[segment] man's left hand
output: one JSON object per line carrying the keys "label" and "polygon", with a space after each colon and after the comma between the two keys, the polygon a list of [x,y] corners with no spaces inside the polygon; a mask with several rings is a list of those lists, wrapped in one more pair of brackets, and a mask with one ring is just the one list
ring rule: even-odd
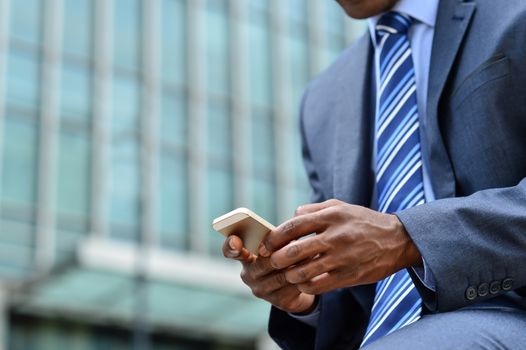
{"label": "man's left hand", "polygon": [[[360,206],[352,205],[334,199],[322,203],[306,205],[297,209],[295,217],[279,226],[268,234],[260,246],[259,254],[263,256],[270,256],[270,262],[275,269],[287,269],[285,276],[287,281],[298,286],[299,291],[310,294],[320,294],[339,288],[374,283],[404,268],[422,264],[421,256],[399,219],[394,215],[377,212]],[[299,238],[310,235],[312,232],[317,234],[298,240]]]}

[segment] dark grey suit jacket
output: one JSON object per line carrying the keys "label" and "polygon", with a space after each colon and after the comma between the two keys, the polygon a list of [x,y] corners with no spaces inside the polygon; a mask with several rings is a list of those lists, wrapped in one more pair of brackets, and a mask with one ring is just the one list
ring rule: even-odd
{"label": "dark grey suit jacket", "polygon": [[[441,0],[435,30],[430,71],[427,115],[421,116],[421,136],[428,155],[433,188],[438,200],[400,212],[398,216],[425,259],[436,280],[436,293],[429,290],[414,276],[413,280],[422,296],[427,312],[444,312],[491,299],[526,309],[526,0]],[[313,190],[313,201],[317,202],[332,198],[365,206],[370,205],[374,183],[372,168],[372,129],[374,121],[374,88],[372,84],[373,49],[368,33],[308,86],[301,105],[301,126],[304,162]],[[338,290],[321,296],[319,325],[316,330],[274,308],[271,313],[269,329],[271,335],[281,347],[289,349],[345,349],[358,347],[367,324],[374,295],[374,286],[367,285]]]}

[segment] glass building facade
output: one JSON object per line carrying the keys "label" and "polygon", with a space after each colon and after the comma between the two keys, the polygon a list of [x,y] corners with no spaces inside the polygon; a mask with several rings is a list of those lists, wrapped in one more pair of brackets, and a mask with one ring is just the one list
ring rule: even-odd
{"label": "glass building facade", "polygon": [[0,283],[0,349],[236,349],[266,348],[267,305],[254,299],[238,280],[239,267],[221,258],[222,237],[211,229],[212,219],[239,206],[249,207],[276,225],[291,216],[297,205],[308,202],[309,192],[300,155],[297,113],[301,93],[309,81],[364,31],[363,24],[348,20],[333,0],[0,0]]}

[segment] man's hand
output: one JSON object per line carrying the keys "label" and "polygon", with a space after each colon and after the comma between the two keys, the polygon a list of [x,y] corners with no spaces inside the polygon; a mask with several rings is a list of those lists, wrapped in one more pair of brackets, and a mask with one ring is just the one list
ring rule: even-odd
{"label": "man's hand", "polygon": [[[295,218],[284,223],[268,234],[260,246],[260,256],[270,257],[270,263],[276,270],[286,269],[285,276],[287,281],[298,286],[299,291],[310,294],[319,294],[339,288],[372,283],[376,282],[404,268],[421,264],[421,255],[396,216],[377,212],[363,207],[352,205],[336,200],[330,200],[322,203],[308,205],[298,208]],[[297,240],[312,233],[317,235]]]}
{"label": "man's hand", "polygon": [[257,297],[265,300],[284,311],[296,313],[308,313],[314,305],[315,296],[300,292],[297,287],[286,281],[284,271],[276,271],[270,264],[270,259],[267,257],[257,257],[249,252],[243,245],[242,240],[236,236],[229,236],[225,241],[223,245],[223,253],[225,257],[237,260],[241,262],[243,266],[241,277],[244,283],[248,285],[251,289],[253,294]]}

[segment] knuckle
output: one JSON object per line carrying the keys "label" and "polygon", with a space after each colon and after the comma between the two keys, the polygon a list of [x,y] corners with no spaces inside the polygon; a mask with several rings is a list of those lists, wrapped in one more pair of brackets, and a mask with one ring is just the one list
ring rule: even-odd
{"label": "knuckle", "polygon": [[290,220],[284,224],[283,231],[284,234],[287,234],[293,231],[295,231],[294,230],[296,226],[296,221],[294,220]]}
{"label": "knuckle", "polygon": [[301,305],[299,300],[297,299],[299,298],[294,298],[287,302],[286,307],[288,310],[293,311],[297,310],[299,307]]}
{"label": "knuckle", "polygon": [[307,281],[309,278],[308,274],[305,269],[301,268],[298,268],[293,270],[287,271],[286,279],[288,283],[295,284],[301,283]]}
{"label": "knuckle", "polygon": [[338,214],[339,214],[340,210],[340,206],[336,205],[329,207],[325,211],[327,215],[334,216]]}
{"label": "knuckle", "polygon": [[333,198],[331,200],[330,198],[327,202],[327,204],[332,205],[338,205],[342,202],[341,201]]}
{"label": "knuckle", "polygon": [[248,271],[245,269],[243,269],[240,274],[240,277],[242,281],[246,284],[249,284],[250,280]]}
{"label": "knuckle", "polygon": [[275,240],[274,236],[268,236],[263,242],[264,245],[268,252],[273,252],[277,249],[275,249],[276,245],[274,241],[276,241]]}
{"label": "knuckle", "polygon": [[256,278],[259,276],[261,271],[262,271],[262,267],[260,262],[256,260],[256,262],[251,266],[251,270],[250,274]]}
{"label": "knuckle", "polygon": [[261,287],[257,286],[255,286],[251,288],[252,292],[253,295],[258,298],[262,298],[264,297],[264,293]]}
{"label": "knuckle", "polygon": [[316,244],[320,250],[321,251],[327,251],[334,248],[334,245],[331,238],[330,240],[330,237],[327,237],[317,236],[316,239]]}
{"label": "knuckle", "polygon": [[279,242],[284,240],[286,241],[288,237],[292,235],[296,228],[297,224],[295,219],[291,219],[283,224],[278,232],[277,236],[269,235],[264,243],[267,250],[272,251],[272,252],[278,249]]}
{"label": "knuckle", "polygon": [[276,275],[276,283],[278,288],[284,286],[290,283],[287,281],[285,273],[280,273]]}
{"label": "knuckle", "polygon": [[296,272],[298,279],[303,281],[309,279],[309,274],[307,270],[308,269],[302,268],[298,268]]}
{"label": "knuckle", "polygon": [[354,283],[359,280],[360,280],[359,272],[355,269],[351,269],[353,270],[346,271],[344,275],[346,280],[351,281],[349,282]]}
{"label": "knuckle", "polygon": [[332,270],[332,264],[325,260],[324,259],[320,259],[319,264],[319,270],[322,272],[326,272]]}
{"label": "knuckle", "polygon": [[286,256],[289,258],[293,258],[297,257],[300,253],[300,249],[298,245],[296,244],[292,244],[294,245],[289,246],[286,251]]}
{"label": "knuckle", "polygon": [[305,244],[305,249],[308,253],[308,255],[313,256],[318,255],[314,253],[320,253],[326,250],[325,236],[323,235],[316,235],[318,236],[311,237],[307,239],[302,243]]}
{"label": "knuckle", "polygon": [[294,216],[296,216],[301,215],[303,211],[303,206],[299,206],[295,209]]}
{"label": "knuckle", "polygon": [[325,214],[326,212],[327,218],[328,218],[332,221],[340,218],[342,214],[340,205],[337,205],[327,208]]}
{"label": "knuckle", "polygon": [[299,291],[300,290],[305,293],[313,295],[320,294],[320,287],[317,285],[311,282],[307,282],[299,286]]}
{"label": "knuckle", "polygon": [[277,259],[276,255],[272,255],[269,259],[269,261],[270,267],[271,267],[276,270],[280,269],[282,268],[278,258]]}

